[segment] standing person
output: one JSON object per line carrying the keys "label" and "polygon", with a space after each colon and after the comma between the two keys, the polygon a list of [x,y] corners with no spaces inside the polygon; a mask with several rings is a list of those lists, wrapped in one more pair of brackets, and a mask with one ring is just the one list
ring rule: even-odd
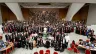
{"label": "standing person", "polygon": [[86,35],[88,39],[89,38],[90,38],[89,34],[91,30],[92,29],[87,29]]}
{"label": "standing person", "polygon": [[25,39],[26,39],[24,35],[22,34],[20,34],[21,38],[22,46],[24,49],[25,45]]}
{"label": "standing person", "polygon": [[65,42],[67,48],[68,46],[68,42],[69,44],[70,39],[68,35],[68,33],[65,37]]}
{"label": "standing person", "polygon": [[45,47],[48,48],[50,47],[50,43],[48,39],[46,39]]}
{"label": "standing person", "polygon": [[5,35],[6,41],[9,41],[9,35],[7,34]]}
{"label": "standing person", "polygon": [[18,43],[18,47],[19,49],[22,45],[22,41],[21,43],[22,39],[21,41],[21,36],[19,36]]}
{"label": "standing person", "polygon": [[40,45],[40,37],[38,37],[37,40],[37,47],[41,46]]}

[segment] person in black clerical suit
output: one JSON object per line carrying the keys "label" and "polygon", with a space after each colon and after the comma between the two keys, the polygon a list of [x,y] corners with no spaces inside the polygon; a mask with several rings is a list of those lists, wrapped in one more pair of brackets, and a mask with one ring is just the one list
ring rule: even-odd
{"label": "person in black clerical suit", "polygon": [[81,35],[83,35],[83,28],[81,28]]}
{"label": "person in black clerical suit", "polygon": [[51,40],[51,41],[50,45],[51,43],[51,47],[54,47],[54,40]]}
{"label": "person in black clerical suit", "polygon": [[91,38],[90,38],[91,43],[92,42],[96,39],[92,36]]}
{"label": "person in black clerical suit", "polygon": [[40,43],[40,39],[41,38],[37,37],[37,42],[36,40],[37,45],[37,49],[39,47]]}
{"label": "person in black clerical suit", "polygon": [[21,46],[20,42],[21,44],[20,39],[21,37],[19,32],[17,36],[16,34],[15,41],[16,39],[15,43],[16,41],[16,47],[20,48]]}
{"label": "person in black clerical suit", "polygon": [[65,27],[65,33],[68,33],[68,27]]}
{"label": "person in black clerical suit", "polygon": [[77,27],[77,28],[76,31],[77,29],[77,34],[79,34],[79,27]]}
{"label": "person in black clerical suit", "polygon": [[2,27],[2,30],[4,34],[4,27]]}
{"label": "person in black clerical suit", "polygon": [[65,51],[64,50],[64,46],[62,40],[59,46],[60,53],[61,52]]}
{"label": "person in black clerical suit", "polygon": [[7,34],[5,36],[7,42],[9,39],[9,35]]}
{"label": "person in black clerical suit", "polygon": [[57,41],[54,48],[55,51],[60,51],[59,43]]}
{"label": "person in black clerical suit", "polygon": [[11,43],[12,41],[13,43],[13,38],[11,34],[9,37]]}
{"label": "person in black clerical suit", "polygon": [[2,25],[3,26],[6,24],[3,22]]}
{"label": "person in black clerical suit", "polygon": [[29,49],[32,50],[33,48],[33,42],[29,43]]}
{"label": "person in black clerical suit", "polygon": [[37,47],[39,47],[41,43],[40,41],[40,37],[38,37],[37,40]]}
{"label": "person in black clerical suit", "polygon": [[56,43],[57,43],[56,39],[54,39],[53,44],[54,49],[56,47]]}
{"label": "person in black clerical suit", "polygon": [[26,39],[26,49],[30,48],[29,47],[29,41],[27,37]]}
{"label": "person in black clerical suit", "polygon": [[16,33],[15,38],[15,43],[14,41],[15,47],[18,47],[18,42],[19,36],[18,38],[18,33]]}
{"label": "person in black clerical suit", "polygon": [[15,34],[16,33],[12,33],[11,36],[11,42],[13,42],[14,44]]}
{"label": "person in black clerical suit", "polygon": [[41,47],[44,46],[43,40],[42,39],[40,40],[41,46]]}
{"label": "person in black clerical suit", "polygon": [[[32,31],[31,33],[31,30],[28,30],[28,34],[31,35]],[[33,32],[34,32],[34,31],[33,30]]]}
{"label": "person in black clerical suit", "polygon": [[24,49],[26,42],[26,40],[25,42],[26,38],[23,34],[20,34],[21,38],[22,46]]}
{"label": "person in black clerical suit", "polygon": [[48,39],[46,39],[45,47],[48,48],[50,47],[50,43]]}
{"label": "person in black clerical suit", "polygon": [[19,49],[22,45],[22,41],[21,43],[22,39],[21,41],[21,35],[18,40],[18,47]]}
{"label": "person in black clerical suit", "polygon": [[61,34],[59,34],[58,39],[58,40],[56,41],[61,42]]}
{"label": "person in black clerical suit", "polygon": [[70,33],[70,27],[67,27],[67,33]]}
{"label": "person in black clerical suit", "polygon": [[84,32],[84,37],[86,35],[87,29],[85,27]]}
{"label": "person in black clerical suit", "polygon": [[77,26],[76,29],[75,33],[77,34]]}
{"label": "person in black clerical suit", "polygon": [[42,46],[43,46],[43,41],[41,35],[38,40],[39,47]]}
{"label": "person in black clerical suit", "polygon": [[44,27],[41,27],[41,32],[45,31],[44,30]]}
{"label": "person in black clerical suit", "polygon": [[78,34],[80,34],[80,28],[78,26],[77,30],[78,28],[77,33]]}
{"label": "person in black clerical suit", "polygon": [[59,35],[60,35],[58,31],[57,34],[55,37],[56,38],[56,42],[59,41]]}
{"label": "person in black clerical suit", "polygon": [[46,48],[49,48],[50,47],[50,43],[47,39],[46,43],[45,47],[46,45]]}

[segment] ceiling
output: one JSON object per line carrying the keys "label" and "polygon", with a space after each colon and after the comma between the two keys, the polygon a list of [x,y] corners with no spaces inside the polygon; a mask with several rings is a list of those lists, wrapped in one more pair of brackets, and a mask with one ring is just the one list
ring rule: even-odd
{"label": "ceiling", "polygon": [[96,3],[96,0],[0,0],[1,4],[3,2],[43,2],[45,3],[48,2],[46,3],[51,2],[55,2],[68,3]]}
{"label": "ceiling", "polygon": [[27,8],[43,8],[41,7],[46,8],[64,8],[70,5],[72,3],[19,3],[22,7]]}

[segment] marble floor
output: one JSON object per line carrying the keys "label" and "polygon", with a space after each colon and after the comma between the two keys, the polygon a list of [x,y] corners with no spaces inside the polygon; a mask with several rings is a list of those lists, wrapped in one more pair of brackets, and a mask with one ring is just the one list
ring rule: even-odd
{"label": "marble floor", "polygon": [[[33,50],[22,48],[15,48],[15,50],[9,54],[34,54],[34,52],[39,52],[39,50],[44,50],[45,53],[46,48],[42,47],[38,47],[40,48],[33,48]],[[85,36],[79,35],[74,33],[70,33],[68,34],[70,37],[70,41],[68,45],[69,48],[70,46],[70,42],[71,44],[72,40],[75,40],[75,42],[78,42],[79,38],[80,39],[86,40],[88,38]],[[58,52],[57,50],[58,54],[75,54],[73,52],[69,52],[66,48],[64,51],[65,52]],[[52,54],[53,54],[54,50],[53,48],[47,48],[50,49],[51,53]],[[80,54],[84,54],[84,49],[83,51],[81,51],[83,50],[80,50]]]}

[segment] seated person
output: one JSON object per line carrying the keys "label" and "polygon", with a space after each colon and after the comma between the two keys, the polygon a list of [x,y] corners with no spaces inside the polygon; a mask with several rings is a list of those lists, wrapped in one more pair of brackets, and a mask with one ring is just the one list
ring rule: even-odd
{"label": "seated person", "polygon": [[81,39],[79,39],[79,44],[83,45],[83,40]]}
{"label": "seated person", "polygon": [[4,47],[6,47],[5,43],[4,45],[4,40],[3,42],[1,35],[0,38],[0,49]]}
{"label": "seated person", "polygon": [[90,46],[90,41],[88,40],[86,40],[86,46]]}
{"label": "seated person", "polygon": [[90,47],[89,43],[88,45],[87,43],[86,48],[89,49]]}
{"label": "seated person", "polygon": [[72,44],[74,44],[75,46],[75,41],[73,39]]}
{"label": "seated person", "polygon": [[92,36],[91,38],[90,38],[91,43],[92,42],[96,39]]}
{"label": "seated person", "polygon": [[96,47],[96,40],[92,42],[94,46],[95,49]]}
{"label": "seated person", "polygon": [[95,46],[95,44],[93,43],[91,43],[91,47],[94,48]]}

